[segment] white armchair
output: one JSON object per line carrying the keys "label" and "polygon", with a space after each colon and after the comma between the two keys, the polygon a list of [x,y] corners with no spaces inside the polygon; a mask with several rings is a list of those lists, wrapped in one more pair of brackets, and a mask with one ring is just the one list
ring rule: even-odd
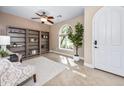
{"label": "white armchair", "polygon": [[14,86],[18,85],[23,82],[29,78],[33,76],[34,82],[36,82],[36,76],[34,67],[30,65],[24,65],[19,62],[15,63],[13,63],[6,59],[1,59],[0,62],[0,85],[3,86]]}

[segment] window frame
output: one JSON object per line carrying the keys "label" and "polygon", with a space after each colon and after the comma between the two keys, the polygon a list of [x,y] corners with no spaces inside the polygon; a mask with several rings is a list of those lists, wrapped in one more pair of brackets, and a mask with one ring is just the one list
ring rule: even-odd
{"label": "window frame", "polygon": [[[61,47],[61,43],[60,42],[61,42],[61,38],[59,37],[64,36],[64,33],[62,36],[61,30],[66,26],[73,28],[71,27],[73,26],[66,24],[62,26],[61,27],[59,31],[58,37],[59,39],[59,49],[61,50],[72,51],[73,53],[74,49],[70,49],[64,48]],[[68,35],[66,34],[65,34],[66,37]]]}

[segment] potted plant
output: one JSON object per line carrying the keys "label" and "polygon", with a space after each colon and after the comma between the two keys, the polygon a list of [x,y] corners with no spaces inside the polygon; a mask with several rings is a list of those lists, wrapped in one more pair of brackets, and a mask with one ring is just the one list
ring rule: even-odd
{"label": "potted plant", "polygon": [[0,57],[5,57],[9,56],[9,53],[8,52],[3,50],[2,48],[0,51]]}
{"label": "potted plant", "polygon": [[82,45],[83,43],[83,38],[84,28],[82,24],[81,23],[77,23],[75,26],[75,31],[74,32],[70,31],[68,35],[68,37],[71,41],[73,44],[75,48],[75,52],[76,52],[74,56],[73,57],[75,61],[79,61],[80,60],[78,50]]}

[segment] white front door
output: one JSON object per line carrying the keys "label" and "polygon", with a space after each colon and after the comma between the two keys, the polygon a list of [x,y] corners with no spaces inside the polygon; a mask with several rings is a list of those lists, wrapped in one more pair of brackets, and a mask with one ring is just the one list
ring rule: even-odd
{"label": "white front door", "polygon": [[93,59],[95,68],[97,68],[103,70],[119,75],[124,76],[124,8],[122,7],[104,7],[98,11],[94,17],[93,22],[93,55]]}

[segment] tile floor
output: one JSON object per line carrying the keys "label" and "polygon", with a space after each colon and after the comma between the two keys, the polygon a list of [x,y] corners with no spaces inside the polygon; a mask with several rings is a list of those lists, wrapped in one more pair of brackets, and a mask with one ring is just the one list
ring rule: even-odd
{"label": "tile floor", "polygon": [[124,84],[124,78],[110,73],[105,72],[100,70],[89,68],[83,65],[83,61],[75,62],[74,62],[72,58],[65,56],[53,53],[46,53],[48,54],[44,54],[43,56],[60,63],[65,65],[67,66],[66,70],[65,70],[61,73],[46,83],[44,86],[86,86],[84,85],[89,86],[111,86],[109,85],[114,86],[123,86]]}

